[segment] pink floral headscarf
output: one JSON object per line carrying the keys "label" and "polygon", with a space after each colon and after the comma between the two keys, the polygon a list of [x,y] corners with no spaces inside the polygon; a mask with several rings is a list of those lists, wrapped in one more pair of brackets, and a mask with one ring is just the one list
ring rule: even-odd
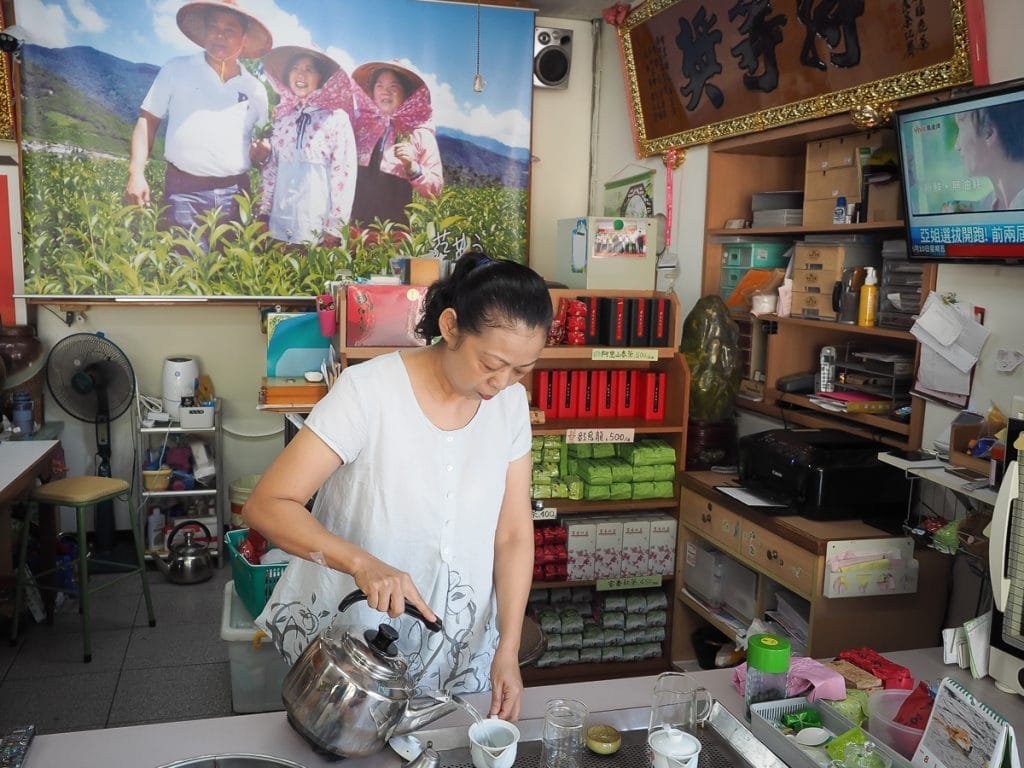
{"label": "pink floral headscarf", "polygon": [[429,91],[426,85],[422,85],[406,98],[396,111],[389,116],[384,115],[368,93],[361,87],[353,87],[356,112],[354,117],[353,124],[358,155],[358,163],[362,166],[367,166],[374,147],[390,124],[397,134],[407,134],[418,128],[434,129],[432,122],[432,108]]}
{"label": "pink floral headscarf", "polygon": [[279,81],[275,76],[267,72],[266,76],[280,97],[280,103],[274,108],[273,119],[276,121],[305,108],[332,110],[343,109],[351,117],[354,109],[353,100],[353,91],[360,91],[362,89],[354,88],[350,76],[340,67],[319,88],[304,99],[295,96],[288,85]]}

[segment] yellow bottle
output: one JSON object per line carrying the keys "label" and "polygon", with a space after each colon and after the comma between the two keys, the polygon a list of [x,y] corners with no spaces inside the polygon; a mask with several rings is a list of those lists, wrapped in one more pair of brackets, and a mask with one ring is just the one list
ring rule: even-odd
{"label": "yellow bottle", "polygon": [[876,322],[877,299],[878,293],[876,272],[874,267],[868,266],[866,278],[860,290],[857,325],[866,327],[875,326]]}

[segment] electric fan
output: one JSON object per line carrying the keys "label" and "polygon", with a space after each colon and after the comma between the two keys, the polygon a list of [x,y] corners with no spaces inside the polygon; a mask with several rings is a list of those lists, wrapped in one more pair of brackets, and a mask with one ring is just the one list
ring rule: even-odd
{"label": "electric fan", "polygon": [[[54,345],[48,356],[46,366],[46,378],[49,391],[58,405],[70,415],[82,421],[95,424],[97,465],[95,474],[105,477],[111,477],[110,422],[123,414],[132,403],[135,390],[135,377],[131,364],[122,350],[101,333],[76,333],[63,338]],[[112,500],[97,505],[95,527],[95,544],[98,551],[109,552],[113,549],[115,536],[115,523]]]}

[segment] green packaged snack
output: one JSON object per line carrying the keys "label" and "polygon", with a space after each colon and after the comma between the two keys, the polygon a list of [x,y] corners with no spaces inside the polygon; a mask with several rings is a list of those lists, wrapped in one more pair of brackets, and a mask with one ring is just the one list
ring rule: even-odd
{"label": "green packaged snack", "polygon": [[675,449],[670,445],[662,440],[642,440],[632,444],[623,444],[618,455],[633,466],[664,464],[674,464],[676,459]]}
{"label": "green packaged snack", "polygon": [[847,696],[845,700],[831,701],[826,705],[833,707],[840,714],[848,720],[858,725],[865,723],[868,717],[868,706],[867,695],[864,691],[855,689],[848,689],[846,692]]}
{"label": "green packaged snack", "polygon": [[640,466],[632,466],[632,482],[652,482],[658,479],[655,475],[656,465],[642,465]]}
{"label": "green packaged snack", "polygon": [[809,708],[790,714],[786,714],[782,716],[782,724],[797,732],[807,727],[821,727],[821,720],[819,714],[815,708]]}
{"label": "green packaged snack", "polygon": [[543,445],[546,447],[559,447],[563,442],[563,438],[559,435],[544,435],[543,438]]}
{"label": "green packaged snack", "polygon": [[532,471],[532,477],[531,482],[535,485],[550,485],[552,478],[542,468],[536,467]]}
{"label": "green packaged snack", "polygon": [[648,483],[633,483],[633,494],[632,498],[637,500],[644,499],[656,498],[655,493],[655,483],[650,482]]}
{"label": "green packaged snack", "polygon": [[632,498],[632,483],[626,482],[613,482],[609,487],[609,494],[608,498],[611,500],[628,500]]}
{"label": "green packaged snack", "polygon": [[568,483],[564,480],[554,480],[551,484],[551,498],[558,499],[565,499],[569,498],[569,488]]}
{"label": "green packaged snack", "polygon": [[674,464],[657,464],[650,467],[653,474],[652,480],[656,482],[663,481],[674,481],[676,474],[676,468]]}
{"label": "green packaged snack", "polygon": [[609,485],[612,481],[612,476],[611,469],[607,466],[593,459],[587,460],[580,460],[578,464],[578,472],[585,482],[589,485]]}
{"label": "green packaged snack", "polygon": [[567,481],[567,498],[571,500],[582,500],[584,497],[584,481],[578,476],[574,474],[564,479]]}
{"label": "green packaged snack", "polygon": [[550,484],[533,484],[531,487],[531,497],[534,499],[551,499],[552,488]]}
{"label": "green packaged snack", "polygon": [[565,475],[578,475],[578,459],[571,457],[567,457]]}
{"label": "green packaged snack", "polygon": [[597,443],[592,444],[593,456],[595,458],[609,458],[617,456],[616,455],[615,443]]}
{"label": "green packaged snack", "polygon": [[560,461],[561,451],[560,447],[556,446],[545,446],[542,451],[542,461],[546,463],[557,463]]}
{"label": "green packaged snack", "polygon": [[574,456],[578,459],[586,459],[593,458],[593,445],[589,443],[575,443],[568,446],[571,456]]}
{"label": "green packaged snack", "polygon": [[653,498],[671,498],[674,494],[674,489],[672,481],[659,481],[653,483],[654,489]]}
{"label": "green packaged snack", "polygon": [[531,461],[534,466],[540,464],[542,455],[542,448],[537,448],[535,449],[531,449]]}
{"label": "green packaged snack", "polygon": [[551,478],[559,476],[559,465],[557,461],[555,462],[542,462],[540,469]]}
{"label": "green packaged snack", "polygon": [[583,500],[608,500],[610,496],[610,484],[595,485],[585,482],[583,492]]}
{"label": "green packaged snack", "polygon": [[535,451],[539,451],[543,448],[544,442],[544,436],[532,436],[531,439],[531,450]]}
{"label": "green packaged snack", "polygon": [[618,458],[608,459],[608,465],[610,469],[612,477],[612,482],[631,482],[633,479],[633,470],[631,465]]}

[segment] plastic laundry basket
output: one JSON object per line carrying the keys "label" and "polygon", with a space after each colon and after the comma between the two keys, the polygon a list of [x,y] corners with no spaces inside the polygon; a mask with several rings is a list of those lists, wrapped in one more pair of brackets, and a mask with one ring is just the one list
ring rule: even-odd
{"label": "plastic laundry basket", "polygon": [[231,482],[229,488],[229,499],[231,511],[231,526],[244,528],[245,524],[241,517],[242,508],[255,486],[261,478],[261,474],[249,474],[241,477]]}

